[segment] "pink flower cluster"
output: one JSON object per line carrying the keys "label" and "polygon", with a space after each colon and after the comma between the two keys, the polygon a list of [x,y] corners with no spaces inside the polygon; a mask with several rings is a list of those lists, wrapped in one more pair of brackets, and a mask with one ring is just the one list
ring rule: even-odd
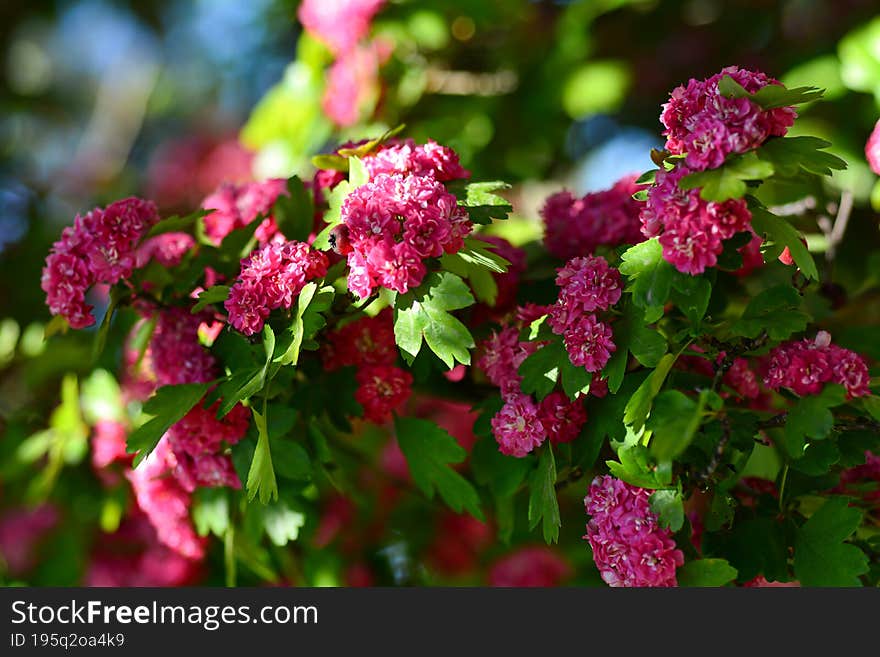
{"label": "pink flower cluster", "polygon": [[73,328],[86,328],[96,321],[91,314],[92,307],[86,304],[85,295],[89,288],[97,283],[114,284],[131,275],[137,263],[137,247],[147,232],[160,219],[156,207],[152,202],[136,198],[129,198],[112,203],[103,209],[97,208],[82,216],[77,215],[73,226],[64,229],[61,239],[54,244],[42,273],[41,286],[47,297],[47,304],[52,314],[63,316]]}
{"label": "pink flower cluster", "polygon": [[410,397],[413,379],[411,374],[396,366],[397,350],[394,337],[391,309],[385,309],[375,317],[363,317],[340,328],[329,334],[323,354],[325,370],[333,370],[348,366],[357,367],[356,379],[359,386],[355,393],[355,400],[364,407],[364,419],[379,424],[388,420],[394,410],[400,407]]}
{"label": "pink flower cluster", "polygon": [[649,188],[647,204],[641,213],[642,233],[649,238],[658,236],[663,250],[663,257],[681,272],[696,275],[715,265],[723,249],[722,242],[740,232],[751,232],[751,215],[743,199],[731,199],[720,203],[701,200],[699,189],[684,190],[679,187],[680,180],[691,171],[686,167],[680,166],[671,171],[658,171],[654,185]]}
{"label": "pink flower cluster", "polygon": [[354,125],[360,120],[361,116],[371,113],[381,94],[380,66],[390,57],[390,47],[386,42],[379,40],[358,45],[340,55],[327,72],[327,83],[322,100],[322,108],[326,116],[339,126],[346,127]]}
{"label": "pink flower cluster", "polygon": [[241,261],[241,269],[238,279],[232,287],[225,303],[231,325],[245,335],[251,335],[260,331],[272,310],[280,308],[289,309],[307,282],[325,276],[329,260],[324,253],[311,249],[306,243],[294,241],[271,241]]}
{"label": "pink flower cluster", "polygon": [[205,347],[200,344],[198,334],[200,325],[211,317],[206,313],[192,314],[187,308],[172,307],[159,311],[149,348],[151,365],[156,381],[159,386],[189,383],[206,383],[216,378],[218,372],[214,358]]}
{"label": "pink flower cluster", "polygon": [[202,208],[212,211],[203,218],[206,236],[217,245],[231,232],[249,225],[259,216],[266,217],[257,229],[255,233],[261,244],[265,244],[279,232],[274,219],[271,215],[272,208],[279,196],[288,194],[285,179],[278,178],[257,182],[250,182],[239,184],[225,183],[202,201]]}
{"label": "pink flower cluster", "polygon": [[730,76],[748,92],[753,93],[769,84],[780,84],[763,73],[730,66],[703,81],[692,79],[685,85],[680,86],[671,93],[669,102],[665,104],[660,119],[666,129],[663,134],[667,137],[666,148],[672,154],[686,154],[685,164],[693,171],[720,167],[729,153],[739,154],[759,147],[768,137],[785,135],[797,116],[793,106],[764,110],[756,103],[747,98],[727,98],[720,93],[718,83],[726,76]]}
{"label": "pink flower cluster", "polygon": [[549,309],[548,323],[555,334],[562,335],[571,362],[576,366],[585,368],[588,372],[595,373],[602,371],[616,348],[611,327],[599,319],[596,313],[608,310],[621,298],[622,286],[619,271],[610,267],[605,259],[597,256],[574,257],[558,270],[556,284],[560,289],[557,302]]}
{"label": "pink flower cluster", "polygon": [[155,530],[143,514],[137,513],[124,519],[117,530],[111,534],[102,534],[96,544],[85,578],[85,585],[92,587],[121,587],[126,586],[147,587],[192,585],[197,581],[201,570],[199,561],[184,556],[172,550],[159,541]]}
{"label": "pink flower cluster", "polygon": [[138,467],[125,473],[132,486],[138,507],[143,511],[156,531],[159,541],[176,552],[190,559],[201,559],[204,555],[206,541],[197,536],[189,516],[191,496],[175,476],[169,476],[169,471],[173,469],[175,458],[167,436],[161,439],[155,448]]}
{"label": "pink flower cluster", "polygon": [[36,565],[41,543],[59,522],[60,516],[56,507],[48,503],[32,508],[14,508],[5,510],[0,519],[0,557],[4,562],[9,574],[15,577],[23,576]]}
{"label": "pink flower cluster", "polygon": [[377,286],[404,293],[420,284],[426,273],[425,260],[458,251],[463,245],[464,238],[473,228],[466,210],[458,205],[457,200],[431,172],[425,175],[406,175],[381,173],[349,194],[343,203],[341,214],[347,240],[343,255],[347,255],[350,272],[348,277],[349,289],[363,299],[369,297]]}
{"label": "pink flower cluster", "polygon": [[640,229],[639,214],[644,203],[635,200],[633,196],[640,188],[635,182],[637,176],[629,176],[620,180],[610,189],[587,194],[581,198],[577,198],[567,191],[558,192],[547,199],[541,211],[545,227],[544,243],[551,254],[565,260],[578,256],[592,255],[599,246],[617,246],[621,244],[636,244],[644,240]]}
{"label": "pink flower cluster", "polygon": [[875,174],[880,175],[880,120],[878,120],[865,146],[865,155],[870,168]]}
{"label": "pink flower cluster", "polygon": [[489,574],[489,585],[495,587],[553,587],[558,586],[572,575],[572,568],[564,558],[554,549],[543,546],[521,548],[499,559],[491,568]]}
{"label": "pink flower cluster", "polygon": [[469,178],[471,173],[461,166],[458,154],[452,149],[429,139],[425,144],[418,145],[411,139],[391,140],[363,159],[364,166],[372,179],[381,174],[397,174],[421,176],[432,174],[436,180],[443,182]]}
{"label": "pink flower cluster", "polygon": [[683,553],[678,550],[669,530],[660,528],[649,504],[650,491],[632,486],[607,474],[594,479],[585,498],[585,510],[591,517],[587,525],[587,533],[584,537],[591,545],[594,561],[604,581],[612,587],[664,587],[677,586],[676,569],[684,563]]}
{"label": "pink flower cluster", "polygon": [[588,418],[581,399],[571,400],[561,392],[552,392],[539,402],[521,391],[518,369],[524,360],[539,348],[538,342],[519,341],[519,330],[511,325],[492,334],[481,346],[481,355],[477,363],[492,383],[500,388],[504,405],[491,420],[492,431],[502,453],[522,458],[541,445],[548,437],[554,444],[574,441]]}
{"label": "pink flower cluster", "polygon": [[787,387],[799,395],[814,395],[820,393],[826,383],[834,383],[844,386],[849,398],[865,396],[870,394],[869,384],[870,378],[866,362],[859,354],[831,343],[831,335],[825,331],[819,331],[814,340],[806,339],[788,342],[774,348],[769,354],[764,381],[765,385],[774,390]]}
{"label": "pink flower cluster", "polygon": [[164,267],[172,267],[178,265],[182,260],[185,254],[195,246],[195,239],[190,235],[183,232],[170,232],[155,236],[144,241],[137,251],[137,260],[136,264],[138,268],[146,266],[153,259]]}
{"label": "pink flower cluster", "polygon": [[349,51],[362,39],[368,35],[371,21],[386,0],[304,0],[298,10],[298,19],[306,30],[325,44],[337,55]]}

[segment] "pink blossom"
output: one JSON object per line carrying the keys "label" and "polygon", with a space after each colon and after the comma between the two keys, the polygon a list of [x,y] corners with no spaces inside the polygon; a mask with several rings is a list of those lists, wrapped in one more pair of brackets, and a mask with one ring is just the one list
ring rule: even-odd
{"label": "pink blossom", "polygon": [[195,583],[201,571],[200,561],[186,557],[172,550],[159,541],[155,530],[143,514],[137,513],[124,519],[116,531],[110,534],[102,534],[95,545],[85,577],[85,585],[91,587],[115,587],[134,586],[138,587],[183,586]]}
{"label": "pink blossom", "polygon": [[131,276],[137,264],[137,247],[147,232],[159,219],[155,204],[135,197],[113,202],[104,209],[96,208],[83,217],[77,216],[72,227],[65,228],[59,241],[54,244],[42,272],[41,287],[47,295],[47,304],[52,314],[63,316],[73,328],[86,328],[96,321],[91,314],[92,306],[85,304],[85,295],[89,288],[97,283],[114,284]]}
{"label": "pink blossom", "polygon": [[667,137],[666,148],[672,154],[686,154],[685,164],[691,169],[699,171],[720,166],[728,154],[745,152],[760,147],[770,136],[784,136],[797,115],[793,107],[784,107],[765,110],[747,98],[728,98],[720,94],[718,83],[726,76],[730,76],[751,94],[769,84],[780,84],[762,73],[731,66],[705,80],[699,81],[692,79],[685,85],[680,86],[671,93],[669,102],[664,105],[660,120],[666,129],[663,134]]}
{"label": "pink blossom", "polygon": [[663,250],[663,257],[681,272],[696,275],[717,264],[717,257],[723,251],[723,241],[741,232],[751,232],[751,215],[743,199],[731,199],[721,203],[707,202],[700,198],[699,189],[684,190],[679,187],[679,180],[691,172],[686,167],[680,166],[673,170],[657,172],[655,184],[648,189],[648,201],[641,214],[642,230],[646,237],[658,237]]}
{"label": "pink blossom", "polygon": [[103,469],[116,462],[130,463],[134,455],[126,452],[126,445],[127,431],[125,425],[119,422],[111,420],[99,420],[94,427],[94,432],[91,439],[92,463],[96,469]]}
{"label": "pink blossom", "polygon": [[621,244],[635,244],[645,240],[640,230],[639,214],[645,203],[635,200],[633,196],[640,188],[635,182],[636,176],[628,176],[617,182],[611,189],[588,194],[578,199],[567,191],[557,193],[547,199],[541,211],[545,226],[545,245],[550,253],[561,259],[590,255],[600,246],[617,246]]}
{"label": "pink blossom", "polygon": [[213,380],[218,374],[214,358],[206,348],[200,344],[198,335],[199,327],[207,316],[203,314],[193,315],[187,308],[174,307],[160,310],[149,348],[152,368],[159,386],[189,383],[203,383]]}
{"label": "pink blossom", "polygon": [[17,577],[24,575],[36,565],[39,545],[59,522],[59,514],[56,508],[48,503],[32,508],[15,508],[5,510],[0,519],[0,555],[12,576]]}
{"label": "pink blossom", "polygon": [[423,259],[457,251],[471,226],[465,210],[459,206],[455,197],[430,173],[421,176],[381,173],[349,194],[343,202],[341,213],[342,221],[347,230],[346,241],[348,247],[349,289],[362,298],[369,297],[376,285],[404,293],[420,284],[426,272]]}
{"label": "pink blossom", "polygon": [[422,145],[418,145],[411,139],[390,141],[363,159],[364,165],[372,179],[381,174],[399,174],[419,176],[433,175],[434,179],[444,182],[471,177],[470,173],[460,165],[459,156],[455,151],[432,140]]}
{"label": "pink blossom", "polygon": [[511,325],[493,333],[480,346],[481,354],[477,361],[477,365],[487,376],[492,383],[501,389],[502,395],[521,393],[520,386],[521,378],[518,373],[518,368],[527,357],[538,349],[538,343],[519,340],[519,330]]}
{"label": "pink blossom", "polygon": [[167,437],[160,440],[155,449],[134,469],[126,473],[133,489],[138,506],[149,519],[156,531],[159,541],[181,555],[191,559],[201,559],[204,555],[205,541],[197,536],[189,517],[190,495],[170,472],[174,457]]}
{"label": "pink blossom", "polygon": [[136,256],[137,267],[143,267],[151,261],[155,260],[164,267],[172,267],[178,265],[186,254],[195,246],[195,240],[191,235],[181,232],[168,232],[145,240],[138,250]]}
{"label": "pink blossom", "polygon": [[649,504],[650,491],[632,486],[608,475],[594,478],[584,502],[586,511],[591,517],[587,525],[587,533],[584,537],[591,545],[594,560],[604,581],[613,587],[665,587],[677,585],[675,569],[684,563],[683,553],[678,550],[669,530],[660,528]]}
{"label": "pink blossom", "polygon": [[231,232],[249,225],[259,216],[267,217],[257,229],[256,235],[261,244],[264,244],[277,234],[278,230],[270,211],[279,196],[288,194],[285,178],[239,184],[223,183],[214,192],[202,201],[202,208],[212,211],[203,218],[205,235],[217,245]]}
{"label": "pink blossom", "polygon": [[363,406],[365,419],[379,425],[390,419],[392,411],[398,409],[410,396],[413,379],[411,374],[393,365],[377,365],[363,367],[357,371],[356,378],[359,386],[355,393],[355,400]]}
{"label": "pink blossom", "polygon": [[380,67],[390,54],[390,48],[382,42],[359,45],[341,54],[328,71],[327,76],[327,85],[324,92],[321,106],[326,116],[339,126],[344,127],[355,125],[361,118],[369,116],[377,102],[381,92]]}
{"label": "pink blossom", "polygon": [[568,396],[558,391],[550,392],[540,403],[539,414],[541,423],[551,442],[555,444],[572,442],[578,437],[587,419],[587,414],[581,399],[570,400]]}
{"label": "pink blossom", "polygon": [[865,155],[870,168],[875,174],[880,175],[880,120],[878,120],[865,146]]}
{"label": "pink blossom", "polygon": [[[571,258],[565,266],[557,270],[556,284],[560,289],[557,306],[565,308],[571,313],[583,313],[608,310],[620,299],[622,292],[621,278],[618,270],[610,267],[604,258],[590,256]],[[553,308],[550,313],[553,320]]]}
{"label": "pink blossom", "polygon": [[383,5],[385,0],[304,0],[298,10],[297,17],[307,31],[326,45],[336,54],[348,52],[369,33],[370,24],[373,18]]}
{"label": "pink blossom", "polygon": [[605,366],[616,348],[613,339],[613,332],[610,326],[599,320],[593,315],[585,315],[581,320],[567,328],[564,334],[564,344],[569,356],[571,363],[578,367],[582,366],[589,372],[595,373],[601,371]]}
{"label": "pink blossom", "polygon": [[865,360],[856,353],[831,343],[831,336],[825,331],[819,331],[814,340],[790,341],[776,347],[769,354],[764,381],[765,385],[771,389],[788,388],[800,395],[817,395],[828,382],[845,386],[848,398],[870,395],[870,377]]}
{"label": "pink blossom", "polygon": [[564,558],[555,550],[549,547],[541,546],[520,548],[498,560],[491,568],[489,574],[489,582],[492,587],[549,587],[558,586],[572,574],[572,568]]}
{"label": "pink blossom", "polygon": [[492,431],[502,453],[520,458],[525,456],[543,443],[547,436],[541,421],[538,408],[530,396],[519,393],[508,395],[503,407],[491,420]]}
{"label": "pink blossom", "polygon": [[238,280],[234,283],[224,304],[229,316],[229,323],[244,335],[251,335],[260,331],[271,311],[280,308],[289,309],[307,282],[315,278],[324,277],[329,261],[324,253],[311,249],[306,243],[272,241],[242,260]]}

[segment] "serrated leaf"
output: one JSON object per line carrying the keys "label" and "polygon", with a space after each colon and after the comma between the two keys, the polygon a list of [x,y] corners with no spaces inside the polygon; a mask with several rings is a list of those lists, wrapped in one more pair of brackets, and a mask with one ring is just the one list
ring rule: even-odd
{"label": "serrated leaf", "polygon": [[656,321],[663,314],[663,306],[669,297],[674,269],[662,256],[662,248],[657,238],[652,238],[629,248],[621,257],[622,262],[619,268],[622,275],[627,276],[628,280],[626,289],[632,293],[633,302],[639,307],[645,309],[645,322],[650,323]]}
{"label": "serrated leaf", "polygon": [[773,164],[769,161],[760,159],[751,151],[744,155],[731,157],[721,167],[693,173],[684,176],[679,183],[680,188],[686,190],[700,188],[700,197],[704,200],[712,202],[723,202],[730,199],[742,198],[746,194],[748,181],[757,181],[770,177],[774,172]]}
{"label": "serrated leaf", "polygon": [[413,359],[419,354],[423,338],[431,350],[451,369],[456,361],[465,364],[470,364],[470,350],[474,345],[473,339],[467,328],[448,312],[471,305],[474,301],[469,289],[461,278],[449,272],[440,272],[430,274],[418,288],[396,298],[394,329],[396,343],[406,358]]}
{"label": "serrated leaf", "polygon": [[801,136],[799,137],[785,137],[770,139],[756,152],[757,157],[766,162],[770,162],[780,175],[791,177],[795,175],[801,170],[818,175],[830,176],[833,170],[843,170],[847,168],[846,162],[842,159],[825,151],[832,143],[812,136]]}
{"label": "serrated leaf", "polygon": [[738,571],[724,559],[712,558],[707,558],[687,562],[677,570],[676,577],[680,587],[721,587],[737,578]]}
{"label": "serrated leaf", "polygon": [[288,543],[297,540],[300,528],[305,524],[306,517],[302,512],[293,508],[283,498],[265,507],[263,511],[263,524],[267,535],[273,544],[280,547],[284,546]]}
{"label": "serrated leaf", "polygon": [[796,105],[817,100],[823,96],[825,90],[814,87],[800,87],[789,89],[779,83],[771,83],[751,94],[730,76],[726,75],[718,83],[719,94],[729,98],[748,98],[766,110]]}
{"label": "serrated leaf", "polygon": [[155,224],[151,228],[147,233],[145,239],[171,232],[185,232],[190,230],[196,223],[201,218],[214,211],[204,208],[183,216],[175,215],[162,220]]}
{"label": "serrated leaf", "polygon": [[560,340],[556,339],[551,343],[540,348],[524,360],[517,370],[522,378],[521,387],[526,394],[535,394],[539,400],[544,398],[555,387],[559,374],[559,364],[564,360],[568,361],[568,356]]}
{"label": "serrated leaf", "polygon": [[222,285],[216,285],[202,291],[199,295],[197,303],[191,308],[191,313],[195,314],[203,309],[208,305],[216,303],[221,303],[227,300],[231,287]]}
{"label": "serrated leaf", "polygon": [[269,442],[269,435],[267,425],[267,418],[252,407],[252,413],[258,432],[258,438],[248,475],[246,485],[248,502],[258,496],[261,503],[266,506],[272,498],[278,500],[278,490]]}
{"label": "serrated leaf", "polygon": [[223,488],[198,487],[193,495],[193,507],[192,516],[197,533],[201,536],[206,536],[210,533],[218,537],[223,537],[229,525],[229,503],[228,490]]}
{"label": "serrated leaf", "polygon": [[627,403],[624,413],[624,423],[629,426],[635,431],[639,431],[644,426],[654,399],[662,387],[670,370],[676,359],[676,354],[667,354],[661,358],[657,366],[633,394]]}
{"label": "serrated leaf", "polygon": [[464,188],[463,197],[459,197],[459,204],[466,207],[472,221],[479,224],[489,224],[494,219],[504,220],[513,209],[508,200],[494,193],[500,190],[509,189],[510,185],[500,181],[469,183]]}
{"label": "serrated leaf", "polygon": [[699,326],[708,308],[712,293],[712,283],[704,276],[692,276],[676,271],[673,278],[671,300],[693,324]]}
{"label": "serrated leaf", "polygon": [[128,435],[126,449],[127,453],[136,453],[132,467],[137,467],[152,451],[169,428],[185,416],[204,396],[211,384],[207,383],[194,383],[160,387],[144,405],[143,413],[153,417]]}
{"label": "serrated leaf", "polygon": [[834,425],[834,417],[829,409],[846,402],[846,392],[843,386],[828,384],[819,395],[809,396],[800,399],[792,406],[787,415],[782,442],[790,456],[799,460],[804,454],[804,450],[808,438],[822,440],[828,437]]}
{"label": "serrated leaf", "polygon": [[762,291],[751,300],[739,320],[734,323],[731,330],[736,335],[753,339],[765,331],[772,340],[778,341],[786,339],[792,334],[804,330],[811,318],[801,310],[802,300],[796,289],[789,285],[778,285]]}
{"label": "serrated leaf", "polygon": [[287,240],[306,241],[314,226],[314,203],[311,194],[298,176],[293,176],[287,180],[286,186],[288,195],[280,194],[273,205],[272,214],[279,230]]}
{"label": "serrated leaf", "polygon": [[398,417],[394,419],[398,443],[405,457],[414,481],[430,500],[436,491],[451,509],[459,513],[466,511],[479,520],[483,520],[479,497],[472,484],[449,466],[462,462],[467,454],[451,435],[431,421],[416,418]]}
{"label": "serrated leaf", "polygon": [[683,525],[684,521],[684,509],[681,494],[678,490],[657,490],[651,494],[649,500],[652,512],[656,515],[660,526],[669,529],[673,532],[679,531]]}
{"label": "serrated leaf", "polygon": [[862,522],[862,512],[858,509],[848,506],[847,497],[830,497],[798,530],[795,538],[794,561],[795,575],[803,586],[862,586],[858,576],[868,572],[868,559],[861,549],[845,542]]}
{"label": "serrated leaf", "polygon": [[802,242],[800,233],[788,222],[754,203],[750,202],[749,207],[752,213],[752,226],[759,235],[763,233],[767,237],[777,243],[787,247],[795,263],[807,278],[819,280],[819,271],[816,267],[813,257]]}
{"label": "serrated leaf", "polygon": [[471,453],[470,467],[473,472],[475,480],[480,484],[489,488],[496,499],[512,496],[523,481],[534,462],[534,457],[518,458],[502,454],[498,449],[498,445],[493,436],[489,435],[482,438],[475,443]]}
{"label": "serrated leaf", "polygon": [[669,461],[683,452],[691,442],[700,425],[706,400],[706,394],[700,394],[699,401],[695,401],[677,390],[668,390],[657,396],[653,403],[646,425],[652,432],[650,450],[653,456],[659,461]]}
{"label": "serrated leaf", "polygon": [[528,512],[529,528],[533,530],[542,519],[542,532],[546,544],[557,543],[561,521],[555,486],[556,482],[556,467],[552,447],[548,441],[539,460],[537,467],[531,475],[529,483],[530,490]]}

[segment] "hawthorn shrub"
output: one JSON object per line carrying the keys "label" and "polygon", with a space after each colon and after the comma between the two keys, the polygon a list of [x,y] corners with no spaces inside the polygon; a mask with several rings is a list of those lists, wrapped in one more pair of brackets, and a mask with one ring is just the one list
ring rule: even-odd
{"label": "hawthorn shrub", "polygon": [[[659,115],[666,146],[650,153],[655,166],[581,198],[563,189],[547,196],[540,210],[544,237],[514,245],[495,230],[513,213],[507,183],[474,179],[452,147],[408,136],[404,125],[380,134],[366,132],[313,159],[313,175],[220,185],[192,213],[164,217],[150,199],[126,198],[76,217],[48,253],[41,282],[52,319],[45,331],[50,349],[60,334],[89,328],[94,334],[88,377],[66,376],[46,429],[21,442],[20,457],[43,466],[23,497],[41,502],[67,477],[85,477],[101,490],[101,534],[87,546],[84,581],[87,585],[282,584],[433,584],[669,586],[853,586],[879,583],[880,401],[869,368],[870,338],[836,338],[852,319],[840,313],[842,289],[833,277],[833,258],[813,259],[818,246],[802,232],[806,219],[825,223],[823,249],[832,257],[845,236],[851,203],[830,196],[824,179],[848,167],[827,141],[798,130],[798,108],[821,100],[821,89],[785,86],[762,72],[732,66],[672,90]],[[345,129],[380,111],[385,70],[397,55],[370,28],[382,1],[351,0],[340,18],[310,0],[300,6],[302,61],[329,66],[321,118]],[[53,527],[78,520],[51,503],[6,514],[0,524],[0,544],[11,579],[32,567],[34,542]],[[244,133],[253,132],[277,97],[270,92]],[[868,161],[880,175],[876,135],[867,145]],[[64,469],[89,456],[90,473]]]}

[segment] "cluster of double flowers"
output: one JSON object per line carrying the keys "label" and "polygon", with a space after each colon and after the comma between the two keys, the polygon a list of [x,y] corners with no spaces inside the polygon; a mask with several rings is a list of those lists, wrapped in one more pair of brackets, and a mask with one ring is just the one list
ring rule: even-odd
{"label": "cluster of double flowers", "polygon": [[[146,348],[126,350],[126,365],[121,377],[124,402],[145,402],[159,386],[210,383],[222,378],[222,365],[208,347],[225,327],[249,337],[261,331],[273,312],[290,310],[306,283],[324,278],[332,261],[341,256],[313,249],[308,242],[286,240],[271,214],[278,197],[288,193],[285,180],[222,185],[203,202],[202,234],[206,241],[218,247],[227,235],[258,221],[255,249],[241,261],[224,304],[226,315],[210,310],[191,312],[199,287],[186,298],[160,301],[136,273],[153,260],[172,269],[199,246],[189,233],[174,232],[149,235],[161,218],[154,203],[136,198],[124,199],[77,217],[51,249],[41,278],[50,311],[78,330],[96,323],[87,299],[100,299],[110,286],[119,285],[129,303],[142,316],[131,337],[151,323],[154,327]],[[349,288],[364,301],[381,287],[402,293],[420,284],[433,258],[460,249],[473,224],[443,182],[469,177],[454,152],[433,142],[422,145],[406,140],[387,143],[362,158],[370,179],[346,197],[335,233],[336,251],[347,257]],[[93,437],[93,462],[105,482],[119,482],[119,467],[132,486],[138,517],[148,520],[159,544],[189,565],[204,558],[206,540],[197,536],[189,517],[192,493],[199,487],[241,487],[228,448],[242,439],[250,427],[249,411],[241,403],[219,418],[219,401],[198,403],[167,431],[151,454],[138,467],[131,469],[133,455],[126,451],[127,423],[119,420],[98,422]],[[410,396],[412,376],[398,366],[390,310],[373,317],[363,316],[329,331],[322,355],[326,370],[354,365],[359,386],[355,395],[368,421],[383,422]],[[151,567],[152,583],[181,583],[193,572],[177,559],[156,559],[157,551],[144,549],[139,559],[169,564],[164,576]],[[95,581],[122,583],[142,580],[131,578],[143,565],[103,564]],[[345,179],[335,171],[319,171],[309,186],[320,209],[326,192]],[[203,276],[205,288],[225,280],[209,266]],[[324,223],[319,209],[310,242]]]}

